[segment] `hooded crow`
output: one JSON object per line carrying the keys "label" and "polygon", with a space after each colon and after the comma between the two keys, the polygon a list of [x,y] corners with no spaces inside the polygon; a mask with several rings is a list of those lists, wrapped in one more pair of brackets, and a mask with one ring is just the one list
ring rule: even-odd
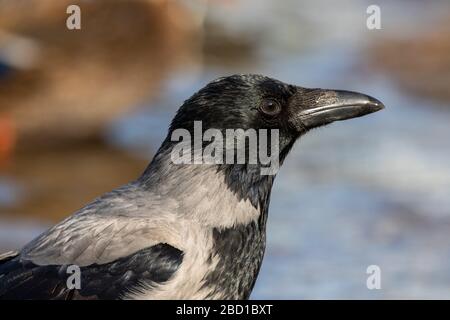
{"label": "hooded crow", "polygon": [[[297,139],[311,129],[336,121],[358,117],[383,109],[382,103],[372,97],[354,92],[305,88],[288,84],[260,75],[234,75],[214,80],[184,102],[171,123],[167,137],[147,168],[137,180],[101,196],[30,242],[19,252],[13,252],[0,256],[0,299],[248,299],[260,269],[266,245],[266,225],[271,190],[275,174],[263,174],[261,160],[251,164],[245,156],[243,161],[219,161],[212,163],[175,163],[174,150],[179,147],[180,139],[174,139],[178,132],[195,134],[196,123],[201,122],[201,134],[212,128],[217,135],[231,129],[254,130],[265,129],[276,133],[278,145],[270,148],[270,153],[278,157],[281,164]],[[239,144],[226,141],[223,148],[215,149],[217,154],[238,148]],[[204,139],[200,144],[201,149],[208,147]],[[251,147],[245,147],[246,155],[252,152]],[[71,282],[74,276],[79,276],[78,282]]]}

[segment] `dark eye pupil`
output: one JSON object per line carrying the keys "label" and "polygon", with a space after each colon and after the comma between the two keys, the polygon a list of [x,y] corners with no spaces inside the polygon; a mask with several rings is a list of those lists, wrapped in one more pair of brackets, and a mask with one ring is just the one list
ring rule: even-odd
{"label": "dark eye pupil", "polygon": [[279,112],[279,106],[276,102],[272,101],[265,101],[262,106],[261,110],[265,113],[271,115],[273,115]]}

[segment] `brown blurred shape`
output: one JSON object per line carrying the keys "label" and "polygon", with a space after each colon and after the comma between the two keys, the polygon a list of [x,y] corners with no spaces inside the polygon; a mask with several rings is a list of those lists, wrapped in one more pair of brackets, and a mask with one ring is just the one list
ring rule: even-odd
{"label": "brown blurred shape", "polygon": [[8,166],[10,162],[10,158],[12,154],[16,139],[15,132],[14,123],[9,115],[0,115],[0,170],[1,170]]}
{"label": "brown blurred shape", "polygon": [[419,95],[425,95],[432,98],[446,102],[450,101],[450,19],[446,19],[441,21],[437,21],[435,27],[422,34],[417,34],[414,38],[406,39],[402,39],[392,38],[381,41],[372,49],[373,58],[377,66],[381,67],[398,81],[400,86],[412,93]]}
{"label": "brown blurred shape", "polygon": [[[188,11],[176,1],[167,0],[151,1],[132,1],[110,0],[106,1],[31,0],[0,2],[0,44],[0,48],[7,46],[15,41],[23,43],[34,63],[28,66],[16,69],[5,79],[0,79],[0,113],[9,115],[16,124],[19,147],[32,147],[66,142],[74,139],[78,140],[89,139],[98,135],[104,125],[143,100],[156,94],[168,72],[175,66],[184,63],[192,57],[192,45],[195,41],[195,27]],[[69,4],[80,5],[82,30],[67,30],[66,25],[66,9]]]}
{"label": "brown blurred shape", "polygon": [[[0,207],[0,219],[3,215],[59,220],[95,197],[135,178],[145,167],[147,160],[137,158],[105,145],[101,138],[103,128],[110,122],[143,101],[156,97],[164,80],[175,68],[195,62],[198,57],[199,25],[191,11],[181,5],[181,1],[165,0],[131,1],[115,0],[29,0],[25,1],[0,1],[0,54],[14,68],[0,79],[0,175],[12,177],[22,190],[18,202],[12,206]],[[66,9],[69,4],[79,5],[81,9],[81,30],[67,30],[66,25]]]}

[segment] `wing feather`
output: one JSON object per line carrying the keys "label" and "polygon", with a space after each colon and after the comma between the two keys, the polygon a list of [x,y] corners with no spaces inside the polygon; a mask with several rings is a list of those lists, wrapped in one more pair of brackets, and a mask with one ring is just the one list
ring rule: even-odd
{"label": "wing feather", "polygon": [[105,299],[110,300],[123,298],[129,293],[140,293],[146,290],[151,290],[154,286],[162,284],[170,279],[178,269],[183,259],[183,252],[167,244],[160,243],[151,247],[143,249],[129,256],[104,264],[96,264],[80,267],[80,288],[69,287],[67,279],[74,274],[67,271],[68,265],[48,265],[40,266],[16,256],[0,262],[0,299],[4,300],[27,299]]}

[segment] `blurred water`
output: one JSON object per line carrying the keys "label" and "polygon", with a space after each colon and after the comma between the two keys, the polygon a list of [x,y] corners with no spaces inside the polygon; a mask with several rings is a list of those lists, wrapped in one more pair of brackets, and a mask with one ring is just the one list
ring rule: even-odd
{"label": "blurred water", "polygon": [[13,179],[11,179],[4,177],[0,177],[0,205],[3,207],[10,207],[14,205],[19,202],[20,198],[21,192],[20,188],[18,187]]}
{"label": "blurred water", "polygon": [[0,252],[2,253],[11,250],[16,250],[44,231],[50,227],[46,224],[35,221],[14,220],[8,219],[0,219]]}

